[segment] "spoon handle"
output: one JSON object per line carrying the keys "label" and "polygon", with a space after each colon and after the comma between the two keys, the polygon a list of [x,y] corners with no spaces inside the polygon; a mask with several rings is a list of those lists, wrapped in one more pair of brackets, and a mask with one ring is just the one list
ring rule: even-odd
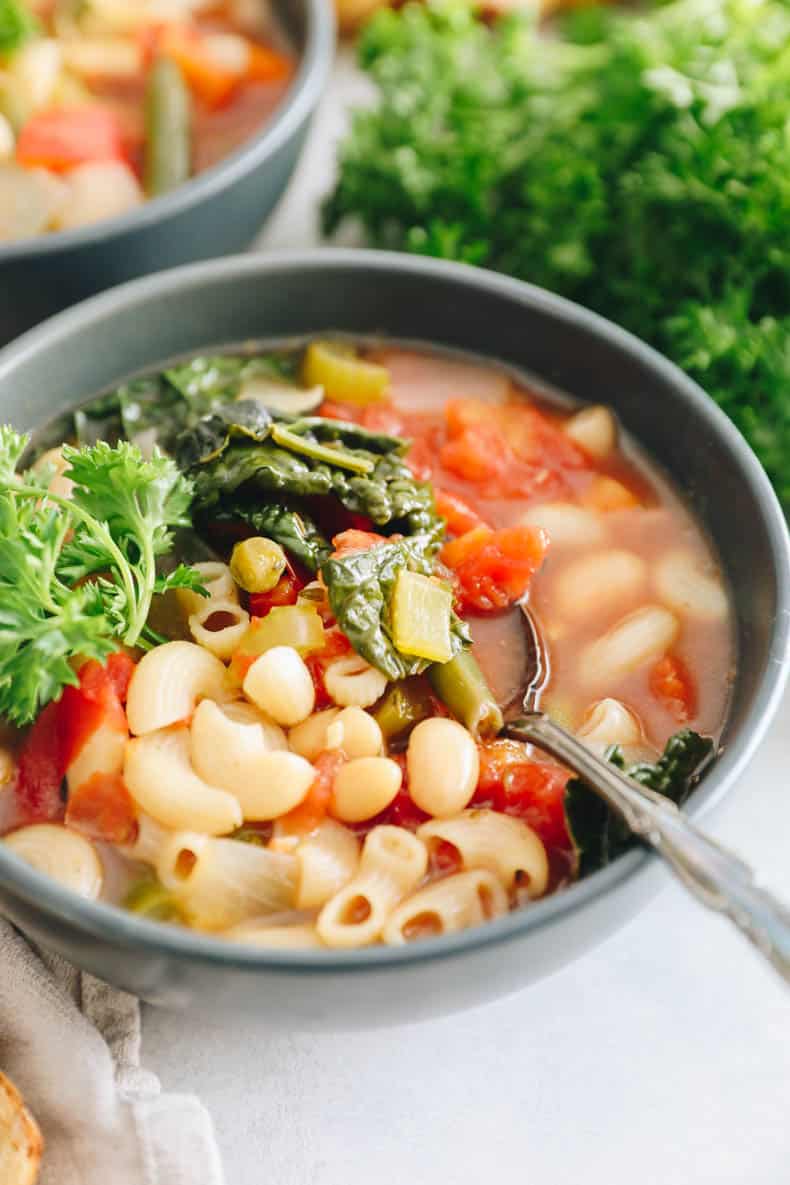
{"label": "spoon handle", "polygon": [[725,914],[773,965],[790,984],[790,908],[756,885],[752,869],[737,856],[698,829],[671,800],[628,778],[543,714],[533,711],[507,724],[505,732],[514,738],[535,744],[573,770],[622,817],[631,831],[660,854],[688,889],[709,909]]}

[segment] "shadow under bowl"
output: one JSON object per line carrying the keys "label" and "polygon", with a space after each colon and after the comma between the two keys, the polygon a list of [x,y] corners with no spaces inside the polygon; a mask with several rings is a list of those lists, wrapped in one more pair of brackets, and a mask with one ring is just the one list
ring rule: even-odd
{"label": "shadow under bowl", "polygon": [[[337,250],[215,261],[144,279],[98,297],[36,329],[0,355],[0,417],[28,430],[98,391],[168,359],[253,339],[288,337],[332,330],[421,341],[476,352],[525,371],[582,400],[606,401],[624,425],[676,482],[717,547],[733,594],[739,661],[721,753],[688,804],[689,815],[701,819],[735,787],[777,709],[790,663],[790,555],[784,518],[765,474],[739,433],[706,395],[676,367],[630,335],[583,308],[525,284],[466,266],[384,253]],[[82,901],[17,860],[0,846],[0,896],[9,915],[34,938],[99,976],[159,1004],[266,1013],[275,1027],[350,1028],[417,1020],[475,1005],[513,991],[569,963],[625,923],[661,884],[658,859],[638,849],[565,891],[474,930],[401,948],[376,947],[353,952],[246,950],[200,934],[147,922],[106,905]]]}

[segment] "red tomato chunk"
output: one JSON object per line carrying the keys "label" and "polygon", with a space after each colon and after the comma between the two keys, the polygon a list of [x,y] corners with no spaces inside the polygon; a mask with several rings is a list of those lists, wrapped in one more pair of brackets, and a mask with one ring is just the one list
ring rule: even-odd
{"label": "red tomato chunk", "polygon": [[523,746],[515,742],[505,740],[492,742],[480,747],[480,774],[477,788],[471,806],[488,806],[509,815],[520,818],[534,830],[548,849],[570,850],[571,843],[566,826],[564,808],[564,792],[569,775],[565,769],[548,762],[537,762],[526,757]]}
{"label": "red tomato chunk", "polygon": [[496,531],[482,524],[445,545],[440,554],[440,561],[455,573],[457,580],[457,595],[460,609],[482,612],[501,610],[518,601],[526,592],[533,576],[542,563],[548,544],[548,538],[540,528],[526,527],[502,528]]}

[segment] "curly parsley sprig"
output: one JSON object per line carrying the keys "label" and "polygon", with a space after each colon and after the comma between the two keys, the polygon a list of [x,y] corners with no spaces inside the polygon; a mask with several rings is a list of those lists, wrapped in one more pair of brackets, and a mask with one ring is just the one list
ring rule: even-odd
{"label": "curly parsley sprig", "polygon": [[46,490],[49,473],[29,470],[17,475],[17,466],[29,440],[8,426],[0,427],[0,714],[18,723],[26,723],[65,686],[77,682],[71,661],[76,655],[103,660],[118,644],[146,646],[159,639],[146,626],[153,594],[179,587],[202,591],[198,573],[182,564],[165,576],[157,575],[156,560],[171,550],[173,528],[188,525],[191,487],[172,460],[156,453],[147,461],[136,447],[124,441],[113,448],[102,442],[87,448],[62,448],[68,466],[65,475],[75,484],[69,499]]}

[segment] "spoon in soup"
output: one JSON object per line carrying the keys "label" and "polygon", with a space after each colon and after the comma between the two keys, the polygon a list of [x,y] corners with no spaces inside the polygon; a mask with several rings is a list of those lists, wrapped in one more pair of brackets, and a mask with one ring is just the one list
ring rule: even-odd
{"label": "spoon in soup", "polygon": [[586,745],[538,709],[539,698],[549,676],[547,655],[539,627],[527,604],[521,602],[527,645],[526,689],[523,696],[521,714],[504,725],[504,736],[535,745],[574,772],[623,820],[632,833],[659,854],[689,891],[710,909],[728,917],[781,974],[790,984],[790,909],[765,890],[756,885],[753,871],[745,862],[700,830],[669,798],[643,786],[591,751]]}

